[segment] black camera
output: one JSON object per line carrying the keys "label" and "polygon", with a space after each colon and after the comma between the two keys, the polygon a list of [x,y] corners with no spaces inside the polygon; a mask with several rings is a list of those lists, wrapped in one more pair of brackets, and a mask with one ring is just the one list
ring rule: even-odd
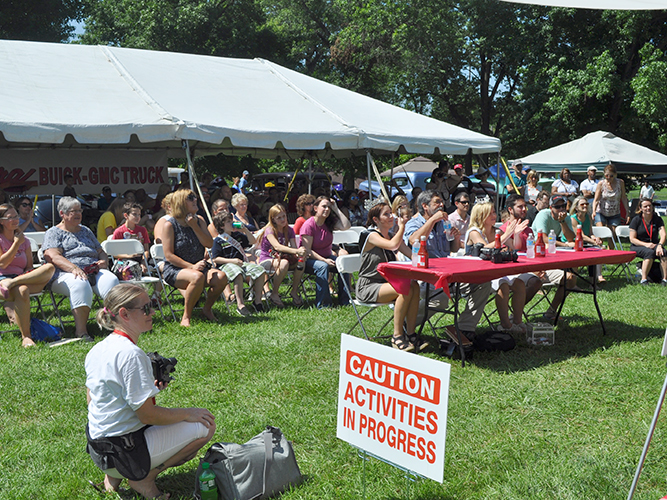
{"label": "black camera", "polygon": [[165,384],[174,379],[169,375],[174,372],[177,362],[176,358],[166,358],[160,355],[156,352],[148,353],[152,365],[154,378],[160,383],[164,383]]}
{"label": "black camera", "polygon": [[490,261],[494,263],[513,262],[518,262],[518,253],[514,250],[510,250],[505,247],[505,249],[487,248],[486,249],[482,243],[478,243],[473,246],[470,255],[479,257],[483,260]]}

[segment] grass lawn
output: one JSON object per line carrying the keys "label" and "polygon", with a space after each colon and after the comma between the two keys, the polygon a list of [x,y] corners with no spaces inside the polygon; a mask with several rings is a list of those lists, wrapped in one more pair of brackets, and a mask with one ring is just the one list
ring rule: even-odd
{"label": "grass lawn", "polygon": [[[590,296],[570,296],[564,310],[566,322],[556,330],[556,345],[549,347],[529,347],[523,342],[509,353],[478,353],[465,368],[452,361],[444,484],[420,479],[410,487],[411,499],[537,499],[623,499],[627,496],[666,373],[665,360],[659,356],[664,334],[667,287],[630,285],[621,279],[609,282],[598,296],[609,334],[602,337]],[[143,335],[138,344],[145,350],[178,357],[177,378],[157,399],[164,406],[203,406],[215,413],[217,425],[215,441],[245,442],[268,424],[280,427],[292,442],[306,483],[282,496],[286,499],[349,499],[362,497],[362,463],[355,449],[335,437],[340,333],[352,325],[354,314],[350,307],[326,311],[283,309],[245,320],[218,306],[219,325],[197,319],[189,330],[157,319],[153,331]],[[102,475],[84,451],[86,414],[83,361],[91,345],[78,342],[55,348],[21,349],[18,333],[4,333],[0,345],[0,499],[77,499],[100,498],[86,480],[101,481]],[[656,500],[667,493],[667,424],[661,419],[654,436],[635,499]],[[406,481],[399,471],[372,459],[366,466],[367,499],[405,499]],[[191,498],[196,460],[161,475],[157,485],[175,498]],[[443,360],[433,342],[424,356]],[[377,313],[377,327],[384,319]]]}

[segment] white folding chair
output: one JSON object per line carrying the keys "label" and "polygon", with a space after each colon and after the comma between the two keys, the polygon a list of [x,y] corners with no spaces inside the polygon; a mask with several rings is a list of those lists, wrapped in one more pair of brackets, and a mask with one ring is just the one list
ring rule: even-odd
{"label": "white folding chair", "polygon": [[[623,244],[625,240],[629,250],[630,242],[630,230],[629,225],[618,225],[615,230],[618,243],[619,247],[618,250],[623,250]],[[631,263],[626,263],[622,265],[624,265],[627,271],[631,277],[632,281],[636,281],[636,277],[629,266]]]}
{"label": "white folding chair", "polygon": [[31,239],[39,247],[41,247],[43,243],[44,239],[45,232],[24,232],[24,236]]}
{"label": "white folding chair", "polygon": [[351,230],[333,231],[333,244],[337,245],[346,244],[358,244],[359,240],[360,234],[355,231],[350,229]]}
{"label": "white folding chair", "polygon": [[[393,319],[393,311],[391,317],[385,322],[376,335],[370,338],[363,324],[363,319],[374,310],[383,307],[389,307],[393,309],[393,303],[367,303],[359,301],[352,293],[346,280],[341,277],[338,279],[343,279],[344,287],[350,298],[350,301],[357,317],[358,323],[361,328],[366,339],[377,338],[384,329]],[[352,254],[337,257],[336,262],[336,266],[339,274],[351,274],[359,271],[361,263],[361,254]],[[366,307],[370,309],[360,315],[357,307]],[[347,333],[349,334],[353,331],[357,324],[356,322]]]}
{"label": "white folding chair", "polygon": [[351,226],[349,230],[347,231],[356,231],[359,236],[362,232],[367,230],[367,228],[363,226]]}
{"label": "white folding chair", "polygon": [[[603,226],[593,226],[593,235],[605,240],[611,241],[613,245],[613,250],[623,250],[622,246],[619,240],[617,240],[613,231],[609,227]],[[625,273],[626,279],[631,282],[633,273],[631,273],[627,263],[623,263],[614,266],[611,270],[609,277],[612,277],[617,274]],[[628,239],[629,237],[629,231],[628,233]]]}
{"label": "white folding chair", "polygon": [[174,321],[176,321],[176,316],[173,307],[172,308],[170,297],[172,293],[176,293],[178,290],[165,281],[160,270],[160,263],[165,261],[163,246],[162,244],[155,244],[150,247],[150,253],[154,266],[154,268],[163,287],[163,294],[172,315]]}
{"label": "white folding chair", "polygon": [[[140,279],[128,280],[125,282],[130,283],[152,286],[155,292],[159,293],[156,286],[161,282],[160,278],[151,276],[150,273],[150,267],[145,259],[144,248],[143,244],[139,241],[135,239],[124,239],[120,240],[105,240],[101,245],[114,264],[120,256],[137,255],[141,255],[141,262],[145,265],[148,272],[148,276],[141,276]],[[156,300],[158,307],[163,318],[165,317],[162,309],[161,300]]]}

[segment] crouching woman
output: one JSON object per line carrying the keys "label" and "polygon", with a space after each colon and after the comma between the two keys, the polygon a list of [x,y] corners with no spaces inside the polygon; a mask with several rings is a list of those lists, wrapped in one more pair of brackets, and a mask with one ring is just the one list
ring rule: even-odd
{"label": "crouching woman", "polygon": [[104,307],[96,314],[99,325],[114,332],[91,349],[85,361],[88,413],[88,451],[96,465],[105,473],[104,484],[105,491],[117,491],[123,478],[127,478],[131,488],[147,498],[170,498],[158,489],[155,482],[157,475],[168,468],[180,465],[194,458],[196,454],[212,437],[215,431],[214,416],[205,408],[167,408],[156,405],[155,395],[167,385],[155,380],[149,356],[136,345],[140,335],[152,328],[153,309],[148,294],[143,287],[131,284],[120,284],[112,289],[105,298]]}

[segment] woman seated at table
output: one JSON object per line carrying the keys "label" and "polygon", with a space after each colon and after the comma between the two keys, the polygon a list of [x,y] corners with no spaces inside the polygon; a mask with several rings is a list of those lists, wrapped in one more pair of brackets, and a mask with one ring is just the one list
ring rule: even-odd
{"label": "woman seated at table", "polygon": [[[496,294],[495,301],[501,323],[501,330],[516,334],[526,334],[526,325],[522,323],[522,319],[526,296],[525,281],[532,277],[531,273],[526,273],[525,279],[520,275],[512,275],[492,280],[492,287]],[[473,207],[470,218],[470,225],[465,237],[466,245],[466,253],[469,254],[475,244],[481,244],[485,248],[495,248],[495,224],[497,216],[493,203],[487,202],[485,203],[478,203]],[[518,246],[521,240],[521,233],[528,225],[527,219],[520,223],[513,219],[508,224],[505,232],[501,236],[501,244],[506,246],[510,249],[514,249],[515,238]],[[513,321],[509,317],[509,308],[510,292],[512,292],[512,303]]]}
{"label": "woman seated at table", "polygon": [[193,310],[205,287],[209,287],[202,313],[208,320],[217,321],[211,309],[227,284],[227,277],[222,271],[211,268],[211,263],[206,258],[205,249],[213,246],[213,240],[208,232],[203,218],[197,215],[198,208],[196,195],[190,189],[182,189],[173,193],[171,200],[172,219],[165,221],[161,234],[165,260],[163,268],[163,278],[170,285],[179,289],[185,299],[184,311],[180,325],[189,327]]}
{"label": "woman seated at table", "polygon": [[45,260],[56,267],[51,287],[53,291],[69,297],[75,324],[75,334],[87,341],[93,341],[87,332],[87,322],[93,300],[93,293],[104,298],[114,286],[118,285],[118,279],[108,268],[108,257],[90,229],[81,225],[82,211],[80,202],[76,198],[62,197],[58,204],[58,210],[62,220],[59,224],[46,231],[42,247]]}
{"label": "woman seated at table", "polygon": [[296,220],[293,227],[295,234],[299,235],[302,226],[313,214],[313,209],[315,198],[312,194],[301,194],[297,200],[296,205],[296,211],[299,216]]}
{"label": "woman seated at table", "polygon": [[34,215],[33,208],[33,204],[28,197],[22,195],[15,203],[15,207],[18,212],[19,218],[19,229],[23,232],[42,232],[46,231],[46,227],[38,222]]}
{"label": "woman seated at table", "polygon": [[[379,203],[370,208],[366,224],[370,231],[362,233],[360,241],[361,251],[361,265],[356,286],[356,296],[359,301],[370,303],[389,303],[395,301],[394,314],[394,332],[392,338],[392,347],[405,351],[411,351],[428,345],[419,340],[415,332],[419,307],[419,287],[416,281],[412,281],[410,285],[410,291],[408,295],[399,294],[384,278],[377,270],[379,264],[396,260],[395,252],[400,250],[406,257],[411,258],[411,251],[403,241],[405,223],[409,218],[407,213],[397,219],[398,228],[394,235],[390,237],[390,231],[394,225],[394,219],[390,206],[385,203]],[[407,335],[403,332],[404,322],[406,323]]]}
{"label": "woman seated at table", "polygon": [[0,209],[0,294],[5,301],[5,306],[8,310],[8,314],[17,325],[22,336],[22,346],[27,347],[35,345],[30,335],[30,294],[41,292],[52,276],[55,270],[53,264],[46,264],[34,269],[30,243],[19,228],[19,217],[16,210],[10,204],[1,204]]}
{"label": "woman seated at table", "polygon": [[[316,275],[316,308],[331,307],[331,297],[329,287],[330,270],[335,269],[335,260],[337,253],[333,247],[333,230],[345,230],[351,227],[349,222],[334,203],[327,196],[319,196],[314,203],[315,213],[301,228],[301,242],[309,256],[306,265],[306,272]],[[341,281],[338,282],[338,291],[339,305],[348,305],[349,299]]]}
{"label": "woman seated at table", "polygon": [[272,289],[268,299],[279,308],[284,306],[279,293],[279,287],[290,269],[294,271],[291,294],[293,304],[298,307],[304,305],[299,293],[304,269],[297,269],[297,259],[306,257],[306,248],[297,245],[293,229],[289,227],[285,210],[282,204],[276,204],[269,209],[268,218],[268,223],[260,237],[260,256],[259,261],[269,276],[273,274]]}
{"label": "woman seated at table", "polygon": [[667,287],[667,254],[664,247],[667,236],[662,218],[655,213],[653,203],[649,198],[641,198],[637,210],[638,215],[635,216],[630,223],[630,240],[631,246],[630,250],[636,252],[637,256],[643,259],[642,266],[642,275],[640,284],[645,285],[649,285],[648,275],[653,263],[656,258],[660,260],[660,267],[662,278],[662,285]]}
{"label": "woman seated at table", "polygon": [[236,211],[233,215],[233,220],[236,222],[240,222],[249,231],[253,233],[257,231],[259,227],[256,221],[248,211],[248,200],[244,193],[237,193],[232,196],[231,203]]}
{"label": "woman seated at table", "polygon": [[[593,245],[602,245],[602,240],[592,234],[593,223],[593,219],[588,211],[589,207],[589,203],[585,196],[578,196],[573,202],[570,211],[571,223],[572,229],[576,234],[577,226],[581,226],[582,230],[582,234],[584,242]],[[589,266],[589,275],[596,276],[599,283],[607,281],[601,276],[601,265]],[[567,242],[567,240],[563,234],[560,241]]]}
{"label": "woman seated at table", "polygon": [[[171,467],[181,465],[194,458],[198,452],[213,436],[216,428],[214,416],[205,408],[170,408],[156,405],[155,396],[168,385],[156,380],[150,358],[137,344],[141,334],[151,330],[154,311],[148,293],[141,286],[125,283],[117,286],[106,297],[103,308],[97,314],[98,325],[113,332],[90,350],[85,360],[88,420],[87,431],[88,445],[87,450],[94,462],[105,474],[104,482],[95,488],[103,487],[107,492],[117,491],[123,479],[127,477],[131,488],[146,498],[168,499],[170,495],[161,493],[155,482],[158,474]],[[118,444],[126,436],[137,444],[129,454],[134,459],[129,467]],[[108,452],[114,441],[119,451],[113,454]]]}

